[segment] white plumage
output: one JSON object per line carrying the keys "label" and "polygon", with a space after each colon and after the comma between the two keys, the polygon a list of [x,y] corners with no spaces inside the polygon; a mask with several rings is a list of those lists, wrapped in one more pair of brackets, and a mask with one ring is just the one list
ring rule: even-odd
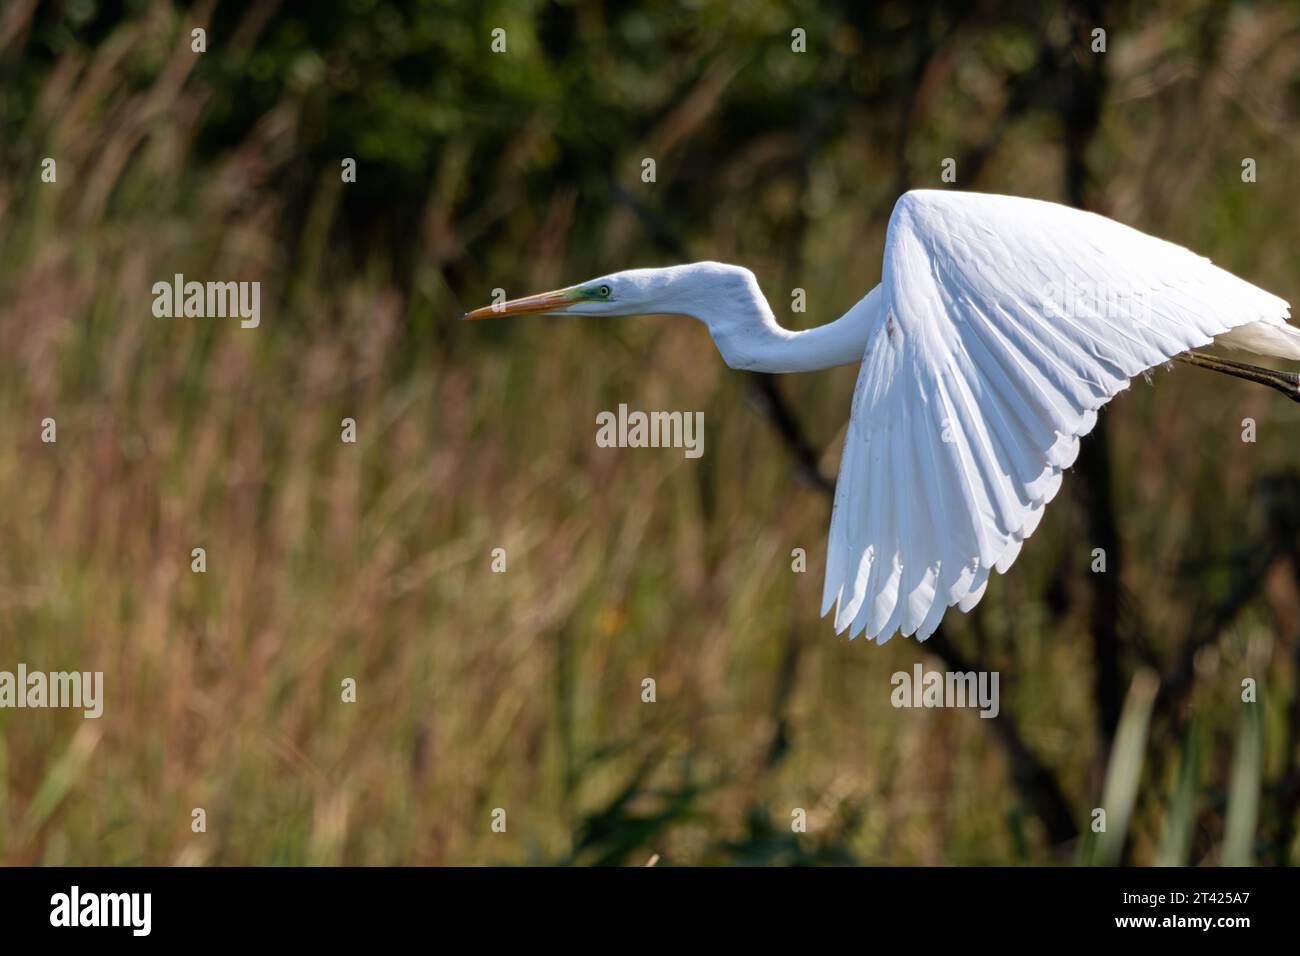
{"label": "white plumage", "polygon": [[918,191],[901,197],[889,222],[881,287],[884,318],[867,344],[841,464],[829,539],[823,613],[836,606],[835,627],[883,641],[897,631],[923,640],[935,631],[949,605],[970,610],[983,596],[991,569],[1005,573],[1037,526],[1104,403],[1127,387],[1132,377],[1239,326],[1261,323],[1284,327],[1300,350],[1300,334],[1285,324],[1288,304],[1186,250],[1094,214],[1040,201],[989,195]]}
{"label": "white plumage", "polygon": [[474,311],[467,318],[523,312],[625,315],[680,312],[704,321],[728,365],[767,372],[796,372],[861,362],[835,496],[828,546],[822,614],[835,610],[835,629],[884,641],[897,632],[924,640],[935,631],[950,606],[970,611],[985,593],[991,571],[1006,572],[1038,524],[1103,405],[1140,373],[1210,342],[1300,360],[1300,331],[1287,324],[1288,303],[1213,265],[1208,259],[1095,214],[1036,200],[993,195],[921,190],[902,195],[889,220],[881,282],[838,321],[799,333],[781,328],[748,269],[711,262],[619,272],[567,289]]}

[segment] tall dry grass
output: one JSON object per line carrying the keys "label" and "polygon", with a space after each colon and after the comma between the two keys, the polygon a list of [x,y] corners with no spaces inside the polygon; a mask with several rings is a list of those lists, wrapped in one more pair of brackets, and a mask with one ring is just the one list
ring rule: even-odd
{"label": "tall dry grass", "polygon": [[[439,157],[410,275],[381,247],[353,261],[337,254],[343,187],[333,167],[320,169],[303,224],[286,235],[281,181],[295,171],[303,101],[288,95],[231,148],[199,146],[212,89],[195,78],[180,16],[163,5],[56,61],[21,137],[3,145],[0,218],[0,668],[103,670],[108,701],[99,722],[61,711],[0,711],[0,860],[13,864],[460,864],[550,862],[832,862],[964,864],[1073,861],[1072,848],[1050,847],[1014,789],[996,735],[970,712],[893,710],[889,675],[930,657],[912,641],[844,643],[817,617],[826,502],[795,478],[786,450],[698,326],[686,320],[521,322],[508,327],[461,327],[454,319],[497,285],[547,287],[655,259],[637,216],[620,206],[593,233],[573,190],[532,196],[518,176],[557,142],[544,120],[503,144],[490,193],[470,196],[471,157],[451,146]],[[1294,765],[1296,584],[1285,572],[1196,661],[1190,730],[1126,723],[1111,780],[1097,757],[1084,598],[1090,547],[1067,489],[1009,576],[992,584],[977,621],[954,619],[948,633],[1002,672],[1003,707],[1063,785],[1085,831],[1089,811],[1113,791],[1132,805],[1124,836],[1096,850],[1104,861],[1218,862],[1221,855],[1295,861],[1295,846],[1270,846],[1280,806],[1272,790]],[[1162,48],[1161,20],[1120,44],[1096,165],[1116,217],[1186,243],[1294,302],[1296,133],[1282,88],[1254,86],[1245,74],[1283,76],[1295,59],[1295,13],[1266,9],[1234,19],[1223,60],[1206,83],[1191,83]],[[1259,525],[1258,478],[1295,468],[1300,418],[1272,394],[1184,368],[1136,385],[1109,408],[1127,560],[1123,589],[1140,626],[1131,656],[1160,672]],[[890,188],[891,146],[854,135],[827,145],[819,168],[836,182],[792,250],[767,243],[765,219],[807,199],[763,158],[792,146],[776,135],[720,163],[715,207],[700,210],[691,252],[753,266],[780,310],[793,283],[812,289],[810,323],[836,316],[876,281]],[[596,448],[595,414],[618,405],[705,411],[706,455]],[[262,281],[263,325],[152,317],[150,285],[174,275]],[[975,188],[1054,197],[1059,167],[1053,128],[1029,119],[1010,128]],[[851,369],[781,383],[832,471],[854,379]],[[735,76],[725,62],[655,130],[627,130],[626,158],[700,135]],[[936,171],[953,138],[980,134],[966,103],[919,103],[910,161]],[[1247,673],[1266,688],[1248,729],[1237,694]],[[1247,191],[1235,182],[1242,148],[1260,158],[1261,180]],[[58,156],[58,184],[39,183],[39,157]],[[788,833],[794,807],[808,810],[809,834]],[[1259,422],[1259,443],[1239,441],[1245,416]],[[791,549],[808,550],[808,573],[791,573]],[[0,41],[15,56],[22,31],[10,22]],[[39,441],[43,418],[57,419],[57,444]],[[341,680],[357,680],[357,704],[340,703]],[[344,417],[357,420],[357,444],[339,441]],[[190,572],[194,547],[207,549],[207,573]],[[490,572],[492,549],[506,549],[508,572]],[[496,807],[509,813],[505,835],[488,827]],[[643,678],[657,680],[657,703],[641,702]],[[207,833],[190,830],[195,807],[207,811]],[[144,84],[131,62],[157,62]],[[255,19],[239,41],[258,43]]]}

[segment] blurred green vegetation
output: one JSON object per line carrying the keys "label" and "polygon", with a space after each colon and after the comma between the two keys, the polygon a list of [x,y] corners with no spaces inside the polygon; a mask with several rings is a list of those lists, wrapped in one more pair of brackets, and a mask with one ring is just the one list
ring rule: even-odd
{"label": "blurred green vegetation", "polygon": [[[1119,541],[1116,667],[1127,701],[1117,728],[1099,719],[1091,498],[1063,493],[1016,565],[969,618],[951,614],[940,642],[846,643],[818,616],[827,499],[802,478],[753,381],[722,366],[702,328],[688,320],[457,322],[499,286],[519,295],[634,266],[711,257],[752,267],[786,325],[815,325],[838,316],[877,282],[887,214],[902,189],[940,184],[941,160],[957,159],[957,187],[1079,202],[1189,247],[1291,301],[1297,301],[1295,172],[1300,154],[1300,9],[1285,3],[727,3],[195,3],[14,0],[0,14],[0,668],[104,670],[107,701],[99,722],[61,711],[0,711],[0,860],[10,863],[607,864],[694,864],[1294,863],[1300,855],[1300,562],[1297,558],[1297,408],[1263,389],[1183,367],[1138,383],[1104,412]],[[937,652],[1001,671],[1002,717],[891,708],[889,675]],[[595,414],[618,405],[705,411],[705,457],[595,447]],[[150,287],[174,275],[262,281],[262,324],[153,318]],[[833,474],[855,370],[778,383],[825,474]],[[808,289],[808,314],[787,315],[792,287]],[[1109,806],[1110,831],[1091,834],[1092,808]],[[1097,61],[1086,38],[1105,27],[1109,50]],[[339,703],[342,678],[358,679],[358,703]],[[358,444],[339,442],[342,418],[357,419]],[[207,574],[190,573],[190,550],[207,548]],[[1259,682],[1258,704],[1240,703],[1244,677]],[[57,419],[58,444],[39,441],[44,417]],[[42,158],[57,159],[58,183],[40,182]],[[794,547],[811,556],[807,574],[790,573]],[[207,53],[190,52],[190,30],[207,29]],[[340,182],[341,158],[357,159],[357,182]],[[1258,183],[1240,182],[1245,156],[1258,161]],[[190,832],[193,807],[207,810],[207,833]],[[489,573],[496,547],[508,552],[508,573]],[[643,678],[657,679],[657,703],[641,703]],[[1053,787],[1070,833],[1050,822]],[[794,808],[807,810],[808,833],[790,832]],[[793,28],[806,29],[808,53],[790,51]],[[642,158],[656,158],[657,182],[640,181]],[[1239,440],[1245,417],[1258,422],[1258,443]],[[489,829],[495,807],[508,810],[507,833]],[[506,29],[507,53],[489,51],[494,28]]]}

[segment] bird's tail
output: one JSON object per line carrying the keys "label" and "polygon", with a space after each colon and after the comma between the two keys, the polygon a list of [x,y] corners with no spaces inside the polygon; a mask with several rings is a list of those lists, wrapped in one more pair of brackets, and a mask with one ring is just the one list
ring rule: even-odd
{"label": "bird's tail", "polygon": [[1256,321],[1239,326],[1216,337],[1215,343],[1226,347],[1250,352],[1260,355],[1300,361],[1300,329],[1285,322],[1272,322]]}

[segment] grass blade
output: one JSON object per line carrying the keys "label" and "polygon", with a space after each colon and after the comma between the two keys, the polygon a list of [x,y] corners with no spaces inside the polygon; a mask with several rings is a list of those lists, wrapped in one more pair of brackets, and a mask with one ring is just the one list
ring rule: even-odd
{"label": "grass blade", "polygon": [[1254,703],[1244,704],[1244,711],[1240,722],[1230,781],[1221,862],[1227,866],[1250,866],[1253,862],[1255,835],[1259,801],[1262,767],[1262,723],[1259,704]]}
{"label": "grass blade", "polygon": [[1106,812],[1106,828],[1091,845],[1089,862],[1093,865],[1112,866],[1119,863],[1125,842],[1142,770],[1152,708],[1159,681],[1151,670],[1142,670],[1135,675],[1129,689],[1111,753],[1104,786],[1102,807]]}

